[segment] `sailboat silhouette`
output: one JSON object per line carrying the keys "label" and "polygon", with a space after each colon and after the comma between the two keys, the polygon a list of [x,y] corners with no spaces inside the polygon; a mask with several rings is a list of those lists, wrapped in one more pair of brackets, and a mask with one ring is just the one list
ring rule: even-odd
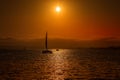
{"label": "sailboat silhouette", "polygon": [[48,33],[46,31],[45,42],[45,50],[42,51],[42,53],[52,53],[52,51],[48,50]]}

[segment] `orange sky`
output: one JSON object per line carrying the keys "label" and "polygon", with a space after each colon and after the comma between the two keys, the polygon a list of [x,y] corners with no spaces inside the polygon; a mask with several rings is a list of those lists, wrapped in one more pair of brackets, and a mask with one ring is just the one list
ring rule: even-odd
{"label": "orange sky", "polygon": [[[82,0],[70,1],[65,0],[61,1],[57,1],[53,0],[49,1],[47,0],[43,1],[35,0],[37,1],[32,1],[32,0],[24,2],[25,1],[17,2],[7,0],[9,1],[7,2],[5,2],[3,1],[1,7],[3,7],[1,10],[2,13],[0,13],[0,22],[1,20],[0,27],[0,36],[3,37],[12,37],[26,39],[24,38],[29,38],[33,39],[40,38],[44,37],[44,35],[46,31],[49,33],[49,37],[54,38],[62,38],[69,39],[82,40],[97,39],[109,37],[113,37],[120,38],[120,34],[119,32],[120,28],[119,19],[120,19],[118,7],[119,7],[118,2],[110,2],[113,0],[109,0],[111,1],[107,3],[106,2],[92,1],[90,2],[89,0],[83,1]],[[55,8],[57,5],[61,6],[61,12],[59,13],[60,14],[56,13]]]}

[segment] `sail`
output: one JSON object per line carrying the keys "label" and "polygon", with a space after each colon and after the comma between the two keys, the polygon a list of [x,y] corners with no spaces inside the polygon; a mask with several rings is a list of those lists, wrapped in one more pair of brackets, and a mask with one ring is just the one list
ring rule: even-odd
{"label": "sail", "polygon": [[48,50],[48,44],[47,39],[48,41],[48,35],[46,31],[45,42],[45,50],[42,51],[42,53],[52,53],[52,51]]}
{"label": "sail", "polygon": [[47,33],[46,31],[46,35],[45,44],[45,48],[48,49],[47,37]]}

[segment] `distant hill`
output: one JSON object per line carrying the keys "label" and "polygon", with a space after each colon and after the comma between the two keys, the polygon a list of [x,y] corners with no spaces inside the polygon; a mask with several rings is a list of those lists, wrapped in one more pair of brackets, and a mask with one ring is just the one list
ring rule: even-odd
{"label": "distant hill", "polygon": [[[66,39],[50,39],[48,40],[48,44],[49,48],[99,48],[114,47],[120,47],[120,41],[114,38],[115,39],[111,38],[103,38],[105,39],[93,40],[87,40],[83,41],[85,40],[78,41]],[[1,48],[5,49],[3,48],[10,49],[25,49],[23,48],[30,49],[39,49],[44,48],[44,39],[40,39],[24,40],[20,40],[11,38],[8,38],[4,39],[0,39],[0,48],[3,49]]]}

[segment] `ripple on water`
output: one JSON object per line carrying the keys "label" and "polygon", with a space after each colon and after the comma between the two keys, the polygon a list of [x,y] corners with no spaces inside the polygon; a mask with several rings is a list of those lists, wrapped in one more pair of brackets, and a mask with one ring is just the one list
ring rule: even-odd
{"label": "ripple on water", "polygon": [[[120,51],[116,52],[114,57],[112,54],[114,54],[114,51],[92,50],[87,50],[83,49],[77,50],[72,50],[66,49],[64,50],[54,51],[54,53],[52,54],[42,54],[37,52],[17,54],[0,54],[0,79],[3,80],[120,80],[120,63],[118,63],[120,56]],[[106,54],[103,52],[109,52],[110,54],[110,55]],[[4,59],[3,57],[4,55]]]}

